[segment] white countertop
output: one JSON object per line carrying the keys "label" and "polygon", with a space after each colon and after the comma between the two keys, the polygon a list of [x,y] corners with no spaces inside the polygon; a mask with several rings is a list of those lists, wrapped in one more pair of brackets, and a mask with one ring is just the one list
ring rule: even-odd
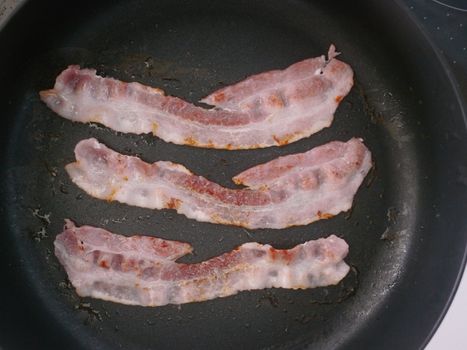
{"label": "white countertop", "polygon": [[467,270],[466,268],[461,283],[453,301],[446,315],[439,328],[425,350],[467,350]]}

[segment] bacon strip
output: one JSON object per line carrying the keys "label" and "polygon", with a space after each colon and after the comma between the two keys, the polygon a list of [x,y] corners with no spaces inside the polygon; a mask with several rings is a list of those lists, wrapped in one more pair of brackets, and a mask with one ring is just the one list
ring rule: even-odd
{"label": "bacon strip", "polygon": [[126,83],[110,78],[104,78],[96,75],[96,71],[91,69],[82,69],[78,66],[70,66],[57,77],[54,88],[40,92],[41,99],[54,111],[63,117],[75,121],[84,123],[93,122],[100,123],[116,131],[139,134],[152,133],[168,142],[201,147],[227,149],[245,149],[284,145],[308,136],[330,125],[339,102],[347,95],[353,84],[353,73],[351,67],[335,58],[334,46],[330,46],[329,61],[323,56],[304,60],[285,69],[268,72],[253,76],[239,83],[220,90],[202,100],[216,107],[212,109],[201,108],[176,97],[166,96],[162,90],[145,86],[136,82]]}
{"label": "bacon strip", "polygon": [[160,209],[167,208],[174,209],[190,218],[200,221],[242,226],[248,228],[273,228],[278,229],[296,225],[305,225],[320,219],[332,217],[340,212],[350,209],[355,193],[371,167],[371,154],[360,139],[354,138],[345,143],[336,141],[315,148],[305,153],[284,156],[264,164],[256,166],[236,176],[233,180],[250,187],[242,189],[228,189],[192,173],[182,165],[161,161],[149,164],[136,157],[122,155],[108,148],[94,139],[80,141],[75,148],[76,162],[67,165],[66,168],[73,182],[93,197],[110,201],[115,201],[145,208]]}
{"label": "bacon strip", "polygon": [[304,289],[337,284],[349,272],[349,267],[343,260],[348,252],[348,246],[345,241],[333,235],[326,238],[307,242],[288,250],[277,250],[270,246],[256,243],[246,243],[232,251],[203,262],[192,264],[175,263],[176,258],[191,252],[191,248],[189,244],[145,236],[137,236],[127,237],[115,234],[99,228],[88,226],[77,227],[68,219],[64,231],[55,238],[55,254],[65,269],[71,282],[80,296],[97,298],[130,305],[155,306],[196,302],[233,295],[240,291],[273,288]]}
{"label": "bacon strip", "polygon": [[[258,100],[267,101],[278,104],[282,102],[283,94],[278,94],[276,90],[286,91],[286,96],[296,96],[288,89],[295,89],[295,93],[302,89],[319,90],[318,85],[322,84],[323,80],[315,78],[317,74],[326,74],[330,81],[338,83],[340,78],[340,88],[343,92],[341,99],[346,95],[352,86],[353,80],[353,72],[343,65],[341,61],[334,59],[339,53],[336,53],[334,45],[330,45],[327,62],[324,56],[311,59],[307,59],[294,64],[283,70],[275,70],[266,72],[251,76],[244,80],[236,84],[224,87],[214,92],[200,101],[216,107],[240,111],[247,111],[255,108]],[[339,94],[335,97],[339,99]]]}

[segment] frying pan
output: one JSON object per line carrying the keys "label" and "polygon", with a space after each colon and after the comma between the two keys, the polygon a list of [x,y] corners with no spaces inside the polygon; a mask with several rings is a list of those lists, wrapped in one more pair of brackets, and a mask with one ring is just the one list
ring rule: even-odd
{"label": "frying pan", "polygon": [[[403,4],[389,1],[224,1],[72,1],[28,1],[0,32],[0,99],[2,121],[1,138],[1,294],[0,346],[5,349],[26,348],[107,349],[203,349],[224,348],[409,349],[422,348],[436,328],[449,304],[465,262],[467,220],[466,158],[467,140],[464,110],[451,73]],[[235,152],[175,146],[150,136],[123,135],[97,125],[74,124],[55,115],[38,99],[38,91],[52,86],[56,75],[69,64],[98,68],[98,73],[163,88],[169,93],[195,102],[209,92],[254,73],[281,68],[302,59],[323,54],[332,42],[342,53],[341,59],[351,64],[356,73],[356,84],[339,108],[333,126],[287,147]],[[241,228],[195,222],[168,210],[154,211],[92,199],[71,183],[62,167],[73,159],[73,148],[80,139],[93,136],[120,152],[139,155],[147,161],[170,160],[185,165],[194,172],[232,188],[231,177],[242,170],[277,157],[306,150],[332,140],[346,140],[354,136],[362,137],[374,155],[375,167],[358,192],[352,211],[311,225],[280,230],[245,230]],[[224,253],[245,242],[255,241],[285,248],[334,233],[346,239],[351,249],[346,261],[352,266],[350,274],[337,286],[299,291],[277,289],[243,292],[235,296],[199,303],[151,308],[122,305],[76,296],[53,253],[53,239],[62,229],[64,217],[126,235],[140,233],[193,243],[195,253],[181,261],[196,262]]]}

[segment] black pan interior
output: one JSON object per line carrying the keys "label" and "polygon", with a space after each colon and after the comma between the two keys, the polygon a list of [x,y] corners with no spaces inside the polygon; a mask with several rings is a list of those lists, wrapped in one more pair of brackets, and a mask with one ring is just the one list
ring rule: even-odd
{"label": "black pan interior", "polygon": [[[66,3],[55,1],[29,1],[0,33],[0,62],[2,121],[1,244],[2,294],[0,346],[7,348],[25,347],[115,349],[315,348],[320,349],[380,348],[385,349],[422,347],[438,323],[456,285],[465,254],[467,161],[461,156],[467,145],[464,114],[449,74],[403,6],[392,2],[260,1],[111,1]],[[38,91],[52,86],[56,75],[70,63],[95,68],[102,74],[161,87],[168,93],[194,102],[220,86],[233,83],[251,74],[286,66],[299,60],[325,53],[332,42],[342,53],[341,59],[351,64],[356,74],[356,85],[338,109],[333,127],[286,147],[234,152],[190,148],[166,143],[153,137],[118,134],[100,126],[74,124],[57,116],[38,100]],[[373,153],[375,166],[356,196],[352,212],[307,226],[278,230],[249,230],[192,221],[171,211],[152,211],[92,199],[70,182],[62,167],[73,159],[73,148],[79,140],[92,136],[123,153],[140,155],[146,161],[171,160],[227,187],[233,187],[231,177],[245,169],[282,155],[304,151],[329,141],[361,137]],[[245,242],[256,241],[284,248],[334,233],[348,240],[352,272],[337,286],[304,291],[274,290],[244,292],[232,297],[178,306],[144,308],[76,297],[53,253],[53,239],[62,229],[64,217],[82,224],[96,225],[121,234],[140,233],[189,242],[195,247],[195,254],[181,261],[196,262],[221,254]]]}

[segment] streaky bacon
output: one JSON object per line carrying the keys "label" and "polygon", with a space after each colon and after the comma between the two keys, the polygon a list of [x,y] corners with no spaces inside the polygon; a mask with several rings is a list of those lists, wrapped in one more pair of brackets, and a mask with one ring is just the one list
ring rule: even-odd
{"label": "streaky bacon", "polygon": [[167,142],[209,148],[232,149],[246,149],[285,145],[311,135],[328,126],[332,123],[334,113],[342,98],[347,95],[353,84],[353,72],[349,65],[335,58],[335,48],[331,46],[328,60],[323,56],[307,59],[294,64],[283,70],[277,70],[255,75],[239,83],[220,90],[205,98],[203,102],[215,105],[217,108],[207,109],[192,104],[176,97],[166,96],[162,90],[146,86],[136,82],[128,83],[98,76],[94,69],[82,69],[78,66],[70,66],[57,77],[54,88],[40,92],[41,99],[54,111],[64,118],[83,123],[94,122],[102,124],[116,131],[139,134],[152,133]]}
{"label": "streaky bacon", "polygon": [[334,45],[330,45],[327,61],[324,56],[304,60],[294,64],[283,70],[274,70],[253,75],[238,83],[224,87],[212,93],[208,96],[202,99],[201,102],[221,108],[240,111],[248,111],[255,108],[259,100],[280,103],[282,99],[282,95],[277,93],[277,90],[283,91],[287,91],[286,96],[292,96],[296,95],[290,93],[289,89],[294,87],[296,93],[300,88],[304,90],[309,89],[316,90],[317,85],[322,84],[323,80],[316,79],[315,75],[319,74],[321,75],[325,74],[329,77],[329,80],[337,83],[338,79],[342,78],[341,88],[344,92],[340,97],[336,96],[337,99],[343,98],[351,88],[353,83],[353,72],[343,65],[341,61],[334,59],[339,53],[336,53]]}
{"label": "streaky bacon", "polygon": [[248,186],[247,188],[233,189],[225,188],[200,176],[194,175],[182,165],[161,161],[149,164],[136,157],[123,155],[108,148],[94,139],[81,140],[75,148],[76,162],[67,165],[66,169],[73,182],[93,197],[109,201],[115,201],[145,208],[158,209],[168,208],[195,220],[241,226],[248,228],[273,228],[278,229],[296,225],[305,225],[317,220],[331,217],[351,207],[354,195],[371,167],[371,154],[360,139],[354,138],[346,142],[334,141],[303,153],[280,157],[267,163],[250,168],[233,178],[236,183]]}
{"label": "streaky bacon", "polygon": [[64,231],[55,238],[55,255],[64,267],[71,282],[80,296],[97,298],[124,304],[148,306],[157,306],[195,302],[233,295],[241,291],[274,288],[305,289],[336,284],[345,277],[350,268],[343,260],[348,252],[348,245],[344,240],[333,235],[313,241],[309,241],[287,250],[275,249],[268,244],[246,243],[232,251],[202,262],[191,264],[176,263],[176,259],[191,252],[192,248],[189,244],[145,236],[137,236],[127,237],[115,234],[100,228],[89,226],[77,227],[68,219]]}

